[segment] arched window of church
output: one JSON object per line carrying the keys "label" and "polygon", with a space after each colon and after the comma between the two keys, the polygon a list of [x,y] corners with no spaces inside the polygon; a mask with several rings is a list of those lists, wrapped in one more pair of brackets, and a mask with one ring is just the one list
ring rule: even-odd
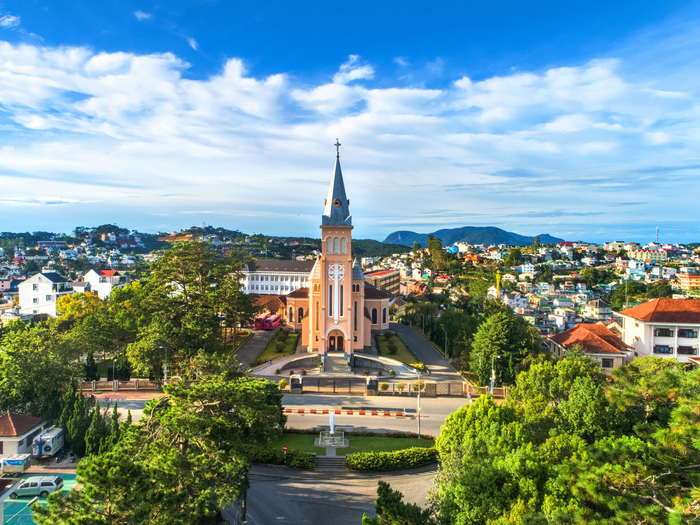
{"label": "arched window of church", "polygon": [[303,308],[300,307],[298,310],[298,322],[301,323],[303,318]]}
{"label": "arched window of church", "polygon": [[290,322],[293,322],[293,307],[290,307],[289,310],[289,316],[288,318]]}
{"label": "arched window of church", "polygon": [[371,317],[372,319],[372,323],[373,325],[377,324],[377,309],[375,308],[373,309],[372,310]]}
{"label": "arched window of church", "polygon": [[382,324],[386,324],[387,320],[387,313],[386,308],[383,309],[382,320]]}
{"label": "arched window of church", "polygon": [[320,318],[320,308],[319,303],[317,300],[315,307],[315,330],[319,332]]}
{"label": "arched window of church", "polygon": [[327,240],[327,247],[326,251],[328,255],[329,254],[333,253],[333,241],[331,237],[330,236]]}
{"label": "arched window of church", "polygon": [[340,240],[340,253],[342,254],[346,254],[347,248],[347,239],[344,237],[343,236]]}
{"label": "arched window of church", "polygon": [[333,241],[334,245],[334,252],[332,253],[339,254],[340,252],[340,242],[339,238],[335,237]]}

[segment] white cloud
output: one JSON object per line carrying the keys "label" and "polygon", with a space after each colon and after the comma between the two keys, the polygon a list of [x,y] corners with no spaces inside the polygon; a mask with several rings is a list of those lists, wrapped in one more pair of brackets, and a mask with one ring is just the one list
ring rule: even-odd
{"label": "white cloud", "polygon": [[187,41],[191,48],[195,50],[198,50],[198,45],[195,39],[190,37],[187,37]]}
{"label": "white cloud", "polygon": [[7,29],[14,28],[20,25],[20,17],[11,15],[5,15],[0,18],[0,27]]}
{"label": "white cloud", "polygon": [[372,79],[374,76],[374,69],[369,65],[359,63],[359,55],[350,55],[348,61],[341,65],[338,73],[335,74],[333,78],[334,83],[339,84],[346,84],[354,80],[365,79]]}
{"label": "white cloud", "polygon": [[[685,187],[688,200],[700,197],[694,182],[695,148],[700,132],[698,95],[689,91],[685,97],[663,96],[675,82],[632,81],[622,73],[618,61],[595,61],[581,66],[497,76],[475,82],[466,76],[440,89],[401,86],[401,81],[383,78],[379,88],[369,82],[377,73],[372,65],[352,55],[327,82],[306,84],[285,73],[255,78],[240,58],[227,59],[220,72],[199,80],[182,74],[190,65],[173,54],[105,53],[79,47],[46,47],[0,42],[0,97],[7,134],[0,152],[1,204],[16,206],[45,206],[35,220],[69,222],[61,227],[116,221],[146,229],[159,217],[210,215],[237,217],[230,227],[274,233],[312,232],[318,219],[310,214],[324,196],[313,181],[328,180],[334,153],[333,142],[339,137],[349,193],[363,237],[374,232],[370,225],[399,225],[410,230],[409,221],[446,226],[470,224],[474,216],[457,211],[449,218],[434,216],[434,210],[467,210],[498,226],[524,198],[530,209],[551,209],[553,202],[566,203],[567,209],[605,214],[619,208],[620,195],[630,202],[644,202],[650,194],[662,204],[674,198],[669,188]],[[653,178],[674,183],[642,183],[638,171],[668,165],[670,157],[678,165]],[[48,229],[48,224],[26,225],[27,215],[10,228]],[[28,188],[37,186],[51,199],[29,197]],[[533,216],[518,224],[545,224]],[[68,208],[62,217],[50,210]],[[596,187],[595,198],[585,189]]]}
{"label": "white cloud", "polygon": [[135,17],[140,21],[153,19],[152,18],[152,14],[138,10],[134,12]]}
{"label": "white cloud", "polygon": [[410,65],[410,63],[403,57],[397,57],[393,59],[394,62],[399,65],[405,67]]}

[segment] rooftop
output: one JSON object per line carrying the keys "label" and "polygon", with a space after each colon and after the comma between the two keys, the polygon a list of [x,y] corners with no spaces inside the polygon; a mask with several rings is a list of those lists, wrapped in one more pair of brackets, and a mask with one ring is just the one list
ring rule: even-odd
{"label": "rooftop", "polygon": [[660,299],[654,299],[634,307],[621,311],[620,314],[646,322],[676,324],[700,324],[700,299],[671,299],[664,298]]}
{"label": "rooftop", "polygon": [[246,270],[249,272],[286,272],[309,273],[312,269],[316,260],[257,260],[254,262],[248,264]]}
{"label": "rooftop", "polygon": [[379,270],[371,272],[367,273],[364,273],[365,277],[375,277],[388,275],[393,274],[398,274],[398,270]]}
{"label": "rooftop", "polygon": [[0,417],[0,437],[12,437],[21,436],[45,422],[44,419],[32,416],[7,412]]}
{"label": "rooftop", "polygon": [[596,354],[612,354],[623,355],[626,351],[630,351],[631,347],[625,343],[605,326],[600,324],[579,324],[559,334],[554,335],[549,337],[554,341],[568,349],[570,349],[576,345],[580,345],[585,352]]}

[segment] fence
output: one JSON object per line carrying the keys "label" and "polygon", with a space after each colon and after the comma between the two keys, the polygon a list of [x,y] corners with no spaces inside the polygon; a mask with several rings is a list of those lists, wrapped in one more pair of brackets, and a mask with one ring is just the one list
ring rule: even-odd
{"label": "fence", "polygon": [[140,379],[129,381],[103,381],[83,382],[79,384],[82,391],[88,391],[92,392],[101,391],[159,391],[163,389],[160,383],[153,381]]}

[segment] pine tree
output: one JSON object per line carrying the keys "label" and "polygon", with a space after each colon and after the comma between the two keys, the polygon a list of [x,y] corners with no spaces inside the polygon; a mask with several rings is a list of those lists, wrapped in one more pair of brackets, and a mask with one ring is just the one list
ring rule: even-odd
{"label": "pine tree", "polygon": [[[70,436],[68,430],[68,424],[72,417],[77,399],[78,385],[75,377],[71,377],[68,390],[63,398],[63,408],[59,422],[59,426],[63,428],[68,446],[71,446]],[[81,391],[80,396],[83,397]]]}
{"label": "pine tree", "polygon": [[109,431],[106,424],[98,403],[97,403],[92,415],[92,423],[85,436],[85,449],[87,455],[96,455],[100,453],[104,446],[104,440],[109,436]]}
{"label": "pine tree", "polygon": [[122,352],[115,361],[115,368],[116,378],[121,381],[129,381],[131,377],[132,371],[132,367],[130,362],[127,356],[126,352]]}
{"label": "pine tree", "polygon": [[67,431],[71,448],[74,453],[82,457],[85,453],[85,443],[86,433],[90,425],[90,415],[87,409],[84,396],[80,393],[76,399],[73,412],[67,424]]}
{"label": "pine tree", "polygon": [[119,422],[118,404],[116,400],[112,411],[111,422],[109,431],[109,435],[105,442],[104,450],[101,452],[106,452],[110,450],[117,445],[121,438],[121,430]]}
{"label": "pine tree", "polygon": [[85,381],[97,381],[100,379],[99,375],[97,371],[97,367],[92,350],[87,352],[86,362],[83,368]]}

